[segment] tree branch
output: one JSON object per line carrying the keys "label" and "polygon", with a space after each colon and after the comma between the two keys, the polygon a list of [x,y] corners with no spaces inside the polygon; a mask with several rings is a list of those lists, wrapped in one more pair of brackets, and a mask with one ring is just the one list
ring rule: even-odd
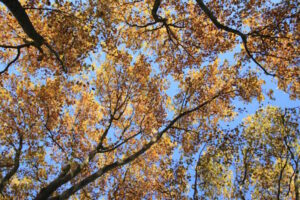
{"label": "tree branch", "polygon": [[3,190],[5,186],[5,185],[17,171],[19,167],[20,163],[21,151],[22,151],[23,143],[23,137],[21,134],[19,137],[19,146],[17,150],[16,148],[16,152],[14,160],[14,165],[12,169],[7,173],[1,181],[0,184],[0,192],[1,194]]}
{"label": "tree branch", "polygon": [[[25,10],[22,6],[18,0],[0,0],[0,1],[6,5],[6,6],[14,16],[15,17],[22,28],[27,35],[27,36],[31,38],[34,42],[32,45],[39,49],[42,49],[40,48],[44,43],[48,48],[52,53],[53,53],[65,72],[67,72],[66,68],[65,68],[64,64],[59,55],[46,41],[36,30],[30,20]],[[13,62],[8,65],[10,65],[18,59],[20,54],[18,48],[18,54],[16,58]],[[6,69],[10,66],[6,67],[4,71],[8,70]]]}
{"label": "tree branch", "polygon": [[17,54],[15,58],[7,64],[7,65],[1,72],[0,70],[0,75],[3,74],[8,71],[9,67],[19,59],[20,55],[21,51],[20,53],[21,48],[28,47],[32,45],[33,45],[32,41],[31,43],[28,43],[16,46],[8,45],[0,45],[0,48],[8,48],[17,49]]}
{"label": "tree branch", "polygon": [[30,20],[25,10],[19,2],[18,0],[0,0],[2,2],[6,5],[6,6],[11,12],[17,20],[20,25],[24,31],[35,43],[35,45],[40,46],[44,43],[45,40],[44,39],[35,29]]}
{"label": "tree branch", "polygon": [[220,23],[214,15],[204,3],[202,0],[196,0],[196,1],[200,7],[211,20],[218,29],[221,29],[234,34],[240,36],[242,40],[247,54],[253,62],[259,66],[264,72],[267,75],[275,77],[276,75],[269,72],[255,59],[248,48],[247,43],[247,35],[238,30],[231,28]]}
{"label": "tree branch", "polygon": [[[191,109],[179,114],[179,115],[169,122],[169,124],[159,132],[157,133],[156,137],[153,138],[139,150],[133,154],[124,159],[120,161],[117,161],[105,166],[89,176],[85,178],[79,182],[63,192],[62,194],[51,198],[49,198],[53,200],[60,199],[58,200],[67,199],[79,190],[83,188],[87,185],[103,175],[104,174],[116,168],[127,164],[133,161],[143,154],[148,150],[161,139],[164,134],[165,133],[179,120],[185,116],[194,112],[209,104],[221,95],[221,91],[211,98],[192,109]],[[45,197],[48,197],[52,194],[47,194],[49,195]]]}
{"label": "tree branch", "polygon": [[193,200],[198,200],[198,191],[197,187],[198,183],[198,167],[199,167],[201,163],[201,159],[202,153],[206,146],[206,142],[199,153],[198,158],[195,169],[195,176],[194,187]]}
{"label": "tree branch", "polygon": [[287,153],[287,157],[283,167],[281,168],[279,177],[278,182],[277,195],[277,199],[280,200],[281,186],[281,182],[284,171],[288,163],[289,156]]}

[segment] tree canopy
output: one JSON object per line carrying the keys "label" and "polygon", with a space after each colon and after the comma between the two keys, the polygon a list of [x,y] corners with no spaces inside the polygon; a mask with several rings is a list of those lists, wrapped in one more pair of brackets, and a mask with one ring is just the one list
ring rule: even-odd
{"label": "tree canopy", "polygon": [[224,127],[224,122],[232,123],[240,112],[235,104],[238,100],[246,106],[253,101],[262,101],[267,97],[272,98],[273,89],[266,91],[262,88],[269,78],[292,99],[299,99],[300,90],[299,51],[299,3],[295,0],[280,1],[268,0],[249,1],[221,0],[217,1],[187,0],[176,1],[168,0],[43,0],[39,1],[25,0],[0,0],[0,199],[134,199],[277,199],[299,199],[299,171],[300,159],[299,108],[279,108],[271,106],[257,110],[255,114],[247,117],[237,126]]}

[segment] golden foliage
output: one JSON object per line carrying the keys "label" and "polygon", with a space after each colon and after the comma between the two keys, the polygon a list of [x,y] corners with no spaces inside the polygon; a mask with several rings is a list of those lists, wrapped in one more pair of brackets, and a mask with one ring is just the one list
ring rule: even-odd
{"label": "golden foliage", "polygon": [[[113,0],[88,1],[46,0],[39,1],[23,0],[0,0],[0,70],[0,199],[68,199],[187,199],[192,196],[197,200],[199,195],[205,199],[221,198],[225,199],[242,198],[251,193],[253,199],[299,198],[299,133],[296,108],[283,110],[273,107],[268,107],[245,119],[244,123],[235,129],[228,130],[221,126],[223,121],[232,121],[237,114],[234,103],[237,99],[245,104],[254,100],[263,101],[266,94],[272,98],[273,89],[266,93],[262,88],[268,75],[277,83],[278,88],[286,92],[294,99],[299,98],[299,30],[297,1],[287,1],[276,3],[270,0],[250,1],[225,0],[219,1],[187,1],[147,0],[143,1]],[[235,55],[224,59],[230,53]]]}

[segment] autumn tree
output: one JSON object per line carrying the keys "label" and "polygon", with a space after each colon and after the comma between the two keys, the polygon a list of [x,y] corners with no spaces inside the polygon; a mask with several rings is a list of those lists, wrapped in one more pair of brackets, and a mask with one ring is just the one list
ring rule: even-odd
{"label": "autumn tree", "polygon": [[[299,133],[295,113],[271,107],[246,120],[246,124],[233,130],[224,129],[220,122],[234,120],[237,113],[233,100],[238,100],[246,104],[254,100],[262,101],[266,95],[271,95],[272,91],[268,92],[262,89],[265,77],[270,77],[280,89],[289,94],[291,99],[299,99],[299,15],[298,2],[293,0],[276,2],[271,0],[253,1],[224,0],[220,1],[115,0],[95,1],[40,0],[0,0],[0,68],[0,199],[97,199],[102,197],[108,199],[187,199],[191,197],[208,199],[217,198],[245,198],[250,187],[254,187],[253,198],[299,198]],[[224,53],[234,53],[234,58],[224,59]]]}
{"label": "autumn tree", "polygon": [[300,162],[299,153],[300,136],[299,127],[299,108],[287,108],[283,110],[276,107],[269,106],[264,109],[260,109],[254,115],[247,117],[242,125],[242,132],[239,139],[240,145],[235,158],[236,163],[235,166],[237,173],[236,179],[238,188],[238,194],[244,198],[251,186],[253,189],[252,197],[255,199],[299,199],[299,166]]}

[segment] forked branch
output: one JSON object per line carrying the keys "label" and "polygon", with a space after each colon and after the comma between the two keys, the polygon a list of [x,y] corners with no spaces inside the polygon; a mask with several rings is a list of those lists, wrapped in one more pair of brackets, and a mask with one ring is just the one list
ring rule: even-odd
{"label": "forked branch", "polygon": [[272,73],[268,72],[268,70],[263,67],[253,56],[250,51],[247,45],[247,35],[238,30],[232,28],[227,26],[220,23],[214,15],[204,3],[202,0],[196,0],[198,4],[200,7],[204,12],[211,20],[217,28],[232,33],[241,37],[244,46],[247,54],[253,62],[257,64],[264,72],[267,75],[275,77],[276,75]]}
{"label": "forked branch", "polygon": [[[207,105],[223,94],[222,92],[219,92],[209,99],[200,104],[192,109],[183,112],[179,114],[164,127],[161,131],[157,133],[155,137],[154,137],[140,149],[131,155],[120,161],[117,161],[107,165],[75,184],[73,186],[66,190],[61,194],[57,196],[50,198],[51,200],[62,199],[67,199],[72,195],[83,188],[90,183],[94,181],[106,173],[114,169],[125,165],[135,160],[141,155],[145,153],[147,151],[154,145],[159,142],[162,137],[168,130],[172,128],[175,123],[182,118],[194,112],[199,110]],[[48,194],[44,197],[48,198],[52,194]],[[41,193],[43,192],[42,190]],[[40,198],[35,198],[38,199]]]}
{"label": "forked branch", "polygon": [[[41,45],[46,45],[49,50],[53,53],[65,72],[67,72],[63,62],[57,52],[52,48],[50,44],[48,44],[44,38],[37,32],[30,20],[25,10],[22,6],[18,0],[0,0],[10,11],[14,16],[22,28],[29,38],[31,38],[33,41],[32,45],[39,49],[41,49]],[[20,48],[22,48],[23,47],[19,47],[18,49],[17,47],[18,53],[14,60],[8,64],[2,73],[4,73],[8,69],[10,65],[17,61],[20,55]],[[10,48],[12,47],[8,47],[6,48]]]}
{"label": "forked branch", "polygon": [[31,46],[32,45],[34,44],[32,43],[25,43],[27,44],[17,45],[19,46],[5,45],[0,45],[0,48],[6,48],[17,49],[17,54],[15,58],[7,64],[5,68],[1,71],[0,70],[0,74],[3,74],[8,71],[9,67],[19,59],[21,51],[22,48]]}

